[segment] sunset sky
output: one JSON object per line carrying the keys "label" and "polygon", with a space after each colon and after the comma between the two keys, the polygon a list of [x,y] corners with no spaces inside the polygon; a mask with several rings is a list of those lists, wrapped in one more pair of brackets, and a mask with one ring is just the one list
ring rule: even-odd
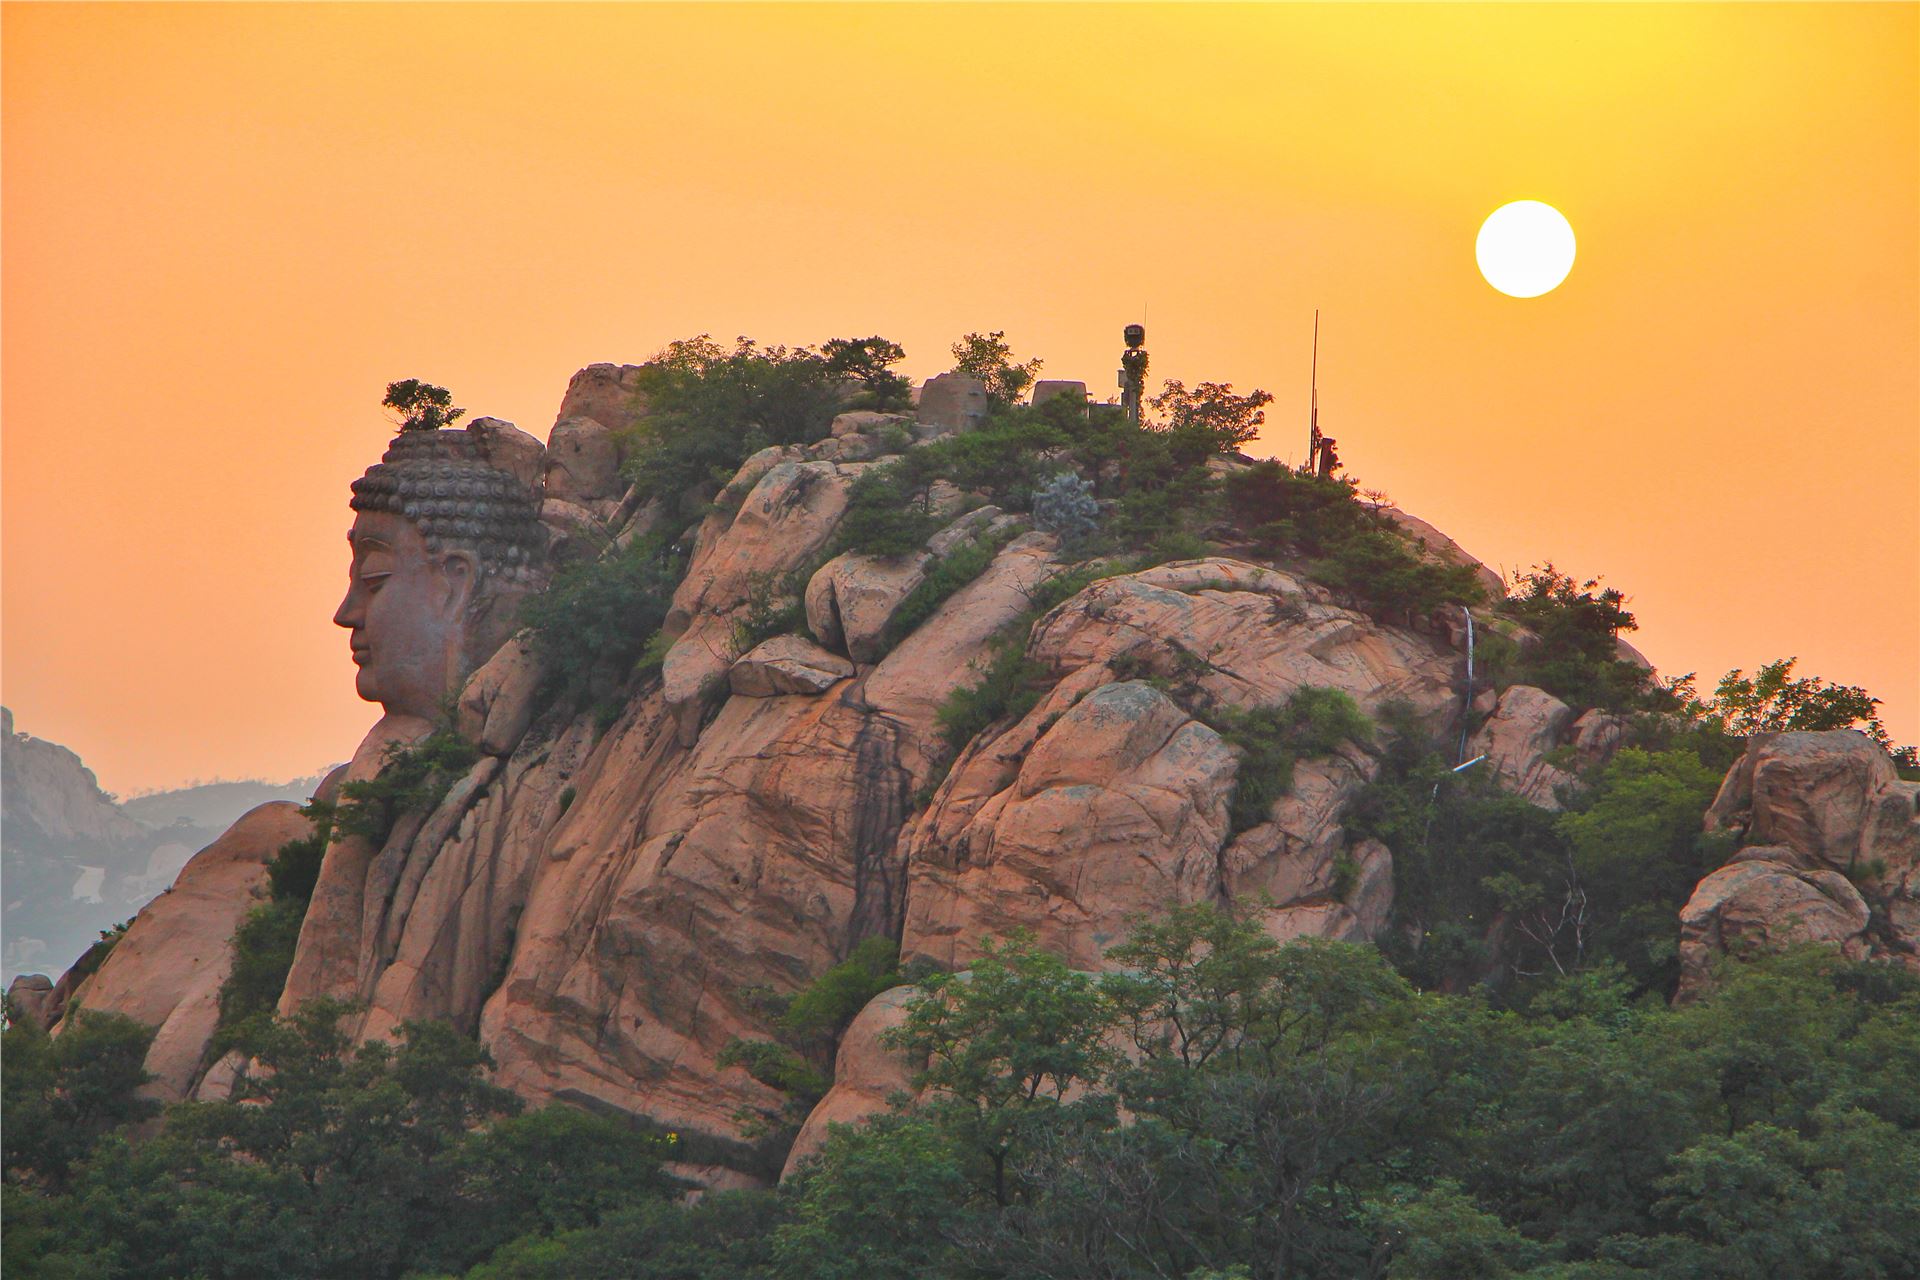
{"label": "sunset sky", "polygon": [[[906,345],[911,375],[939,373],[962,332],[998,328],[1055,376],[1111,390],[1123,324],[1145,318],[1155,375],[1264,387],[1277,396],[1260,453],[1302,453],[1312,315],[1322,310],[1321,415],[1350,470],[1500,569],[1546,561],[1625,589],[1642,628],[1632,639],[1667,673],[1718,674],[1797,653],[1802,671],[1874,691],[1897,739],[1920,739],[1920,14],[1915,5],[1324,6],[139,6],[6,4],[3,29],[4,697],[21,730],[72,746],[120,793],[218,776],[287,778],[347,757],[374,716],[355,696],[346,635],[328,621],[344,585],[347,485],[384,447],[383,384],[410,375],[452,387],[458,403],[545,435],[571,372],[590,361],[642,361],[669,340],[706,331],[795,344],[878,332]],[[1477,274],[1474,235],[1494,207],[1525,197],[1550,202],[1572,221],[1580,256],[1564,286],[1529,301],[1499,295]]]}

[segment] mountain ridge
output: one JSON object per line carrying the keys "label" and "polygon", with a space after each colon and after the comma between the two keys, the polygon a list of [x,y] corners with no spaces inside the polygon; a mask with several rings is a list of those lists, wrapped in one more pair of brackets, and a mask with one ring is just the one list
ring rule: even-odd
{"label": "mountain ridge", "polygon": [[58,744],[16,730],[13,711],[0,707],[0,810],[0,849],[6,879],[4,982],[49,963],[69,963],[87,950],[101,934],[130,917],[168,887],[195,851],[209,844],[244,811],[268,800],[306,799],[324,774],[277,783],[248,780],[158,791],[122,802],[103,790],[78,753]]}
{"label": "mountain ridge", "polygon": [[[739,362],[758,370],[793,358],[741,344],[641,366],[591,366],[574,377],[547,445],[494,418],[408,446],[515,476],[537,497],[556,580],[527,604],[526,626],[463,677],[449,723],[390,715],[321,794],[338,816],[306,897],[283,890],[289,849],[304,846],[287,805],[263,805],[194,863],[91,974],[65,979],[42,1006],[53,1017],[66,999],[160,1025],[148,1066],[159,1098],[226,1098],[247,1069],[245,1055],[217,1048],[236,1023],[229,973],[267,974],[256,1012],[289,1015],[320,996],[355,1001],[347,1033],[378,1042],[409,1021],[446,1020],[487,1047],[499,1082],[523,1098],[640,1117],[685,1137],[679,1175],[713,1187],[768,1182],[821,1137],[777,1080],[734,1056],[767,1035],[766,993],[784,1001],[874,939],[896,945],[902,963],[963,969],[997,936],[1019,931],[1081,969],[1101,969],[1131,920],[1202,902],[1249,916],[1273,939],[1371,942],[1438,990],[1522,985],[1605,944],[1647,991],[1698,990],[1719,954],[1811,937],[1911,964],[1918,922],[1886,907],[1913,897],[1915,785],[1863,764],[1814,803],[1880,812],[1872,836],[1762,859],[1680,926],[1697,880],[1701,815],[1744,749],[1634,659],[1624,596],[1542,567],[1490,601],[1485,567],[1417,518],[1361,500],[1353,481],[1245,458],[1235,445],[1259,403],[1215,387],[1146,427],[1076,394],[1015,406],[959,372],[929,381],[913,403],[861,409],[830,385],[796,439],[749,450],[764,418],[679,416],[661,433],[670,395],[703,395]],[[1579,794],[1599,776],[1629,810],[1637,789],[1667,788],[1666,824],[1611,883]],[[1797,903],[1841,848],[1881,868],[1855,891],[1892,924],[1876,934],[1853,907],[1810,930]],[[1466,832],[1518,826],[1511,862],[1465,873],[1434,852],[1436,805]],[[848,1119],[885,1091],[859,1082],[877,1031],[857,1017],[846,1089],[815,1102]],[[1763,812],[1808,788],[1784,755],[1727,812]],[[278,958],[235,947],[256,921],[282,920]],[[1881,747],[1843,729],[1847,743],[1793,758],[1850,759]],[[1569,849],[1537,865],[1525,857],[1552,841]]]}

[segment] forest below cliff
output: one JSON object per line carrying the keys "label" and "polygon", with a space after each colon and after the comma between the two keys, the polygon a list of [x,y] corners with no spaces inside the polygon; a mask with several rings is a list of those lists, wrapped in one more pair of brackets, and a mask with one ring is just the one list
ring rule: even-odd
{"label": "forest below cliff", "polygon": [[[1264,393],[1168,382],[1142,423],[1072,394],[1021,404],[1038,366],[977,333],[953,352],[990,401],[971,428],[916,441],[895,346],[872,338],[804,350],[680,342],[643,367],[621,453],[631,500],[656,513],[647,530],[577,555],[524,614],[549,718],[588,717],[603,733],[669,679],[663,634],[699,520],[738,507],[755,455],[797,445],[883,459],[854,478],[833,541],[730,618],[729,652],[744,656],[783,636],[819,635],[805,589],[837,556],[900,559],[967,517],[935,497],[953,493],[993,516],[940,548],[885,619],[843,644],[884,656],[1032,530],[1062,550],[1017,617],[937,710],[946,755],[910,803],[922,814],[972,748],[1041,708],[1055,678],[1033,649],[1046,618],[1102,582],[1163,567],[1243,561],[1296,574],[1346,614],[1426,636],[1473,608],[1480,719],[1512,689],[1532,689],[1611,734],[1605,752],[1565,742],[1531,762],[1532,791],[1466,756],[1467,726],[1318,687],[1251,709],[1216,698],[1209,654],[1174,647],[1167,662],[1114,658],[1120,696],[1177,707],[1229,746],[1239,765],[1219,802],[1235,836],[1259,826],[1316,760],[1363,759],[1322,902],[1361,903],[1367,841],[1392,849],[1392,894],[1373,943],[1277,938],[1259,923],[1256,896],[1135,913],[1090,966],[1016,927],[983,939],[953,972],[873,935],[796,987],[733,993],[759,1020],[715,1064],[764,1086],[725,1141],[601,1107],[531,1106],[490,1080],[490,1051],[446,1022],[407,1021],[391,1040],[354,1044],[333,1002],[275,1011],[329,829],[379,835],[439,803],[477,753],[452,724],[326,809],[317,840],[291,843],[272,867],[271,894],[241,925],[214,1048],[248,1062],[233,1098],[156,1107],[139,1094],[152,1028],[78,1007],[53,1037],[19,1017],[5,1031],[6,1262],[21,1277],[787,1277],[1388,1278],[1906,1277],[1920,1265],[1920,980],[1882,915],[1853,955],[1814,945],[1684,961],[1679,915],[1697,885],[1738,852],[1737,834],[1708,819],[1728,772],[1774,734],[1841,734],[1913,771],[1913,750],[1888,743],[1866,691],[1801,675],[1783,658],[1699,688],[1691,677],[1660,681],[1618,644],[1635,625],[1623,593],[1544,563],[1494,590],[1472,563],[1424,544],[1354,480],[1242,457],[1261,424]],[[856,1019],[891,992],[896,1015],[863,1049],[903,1064],[892,1105],[856,1125],[838,1125],[776,1185],[789,1149],[855,1047]],[[689,1194],[683,1171],[721,1163],[762,1184]],[[1860,865],[1845,876],[1876,893],[1889,868]]]}
{"label": "forest below cliff", "polygon": [[[485,1080],[483,1052],[438,1024],[410,1025],[398,1045],[347,1046],[321,1006],[248,1042],[264,1070],[246,1101],[176,1105],[153,1136],[135,1136],[152,1111],[133,1097],[145,1031],[92,1014],[51,1044],[28,1024],[7,1031],[8,1271],[21,1276],[467,1276],[475,1280],[1184,1276],[1584,1277],[1911,1276],[1919,1253],[1920,983],[1901,970],[1802,951],[1742,968],[1708,998],[1680,1009],[1630,997],[1630,984],[1612,963],[1541,985],[1521,1009],[1418,989],[1366,946],[1313,941],[1284,947],[1206,907],[1141,927],[1117,956],[1129,968],[1096,980],[1014,939],[911,1003],[900,1047],[924,1058],[925,1099],[830,1137],[817,1160],[776,1190],[710,1191],[688,1206],[664,1169],[681,1138],[555,1105],[530,1113]],[[848,989],[894,975],[840,972],[813,990],[819,1015],[846,1014]]]}

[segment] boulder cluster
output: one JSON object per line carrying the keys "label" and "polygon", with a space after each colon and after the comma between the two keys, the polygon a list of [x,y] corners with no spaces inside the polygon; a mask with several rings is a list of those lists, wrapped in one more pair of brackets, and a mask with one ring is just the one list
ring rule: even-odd
{"label": "boulder cluster", "polygon": [[[534,648],[511,641],[465,683],[457,726],[482,754],[432,811],[399,822],[375,859],[354,968],[366,997],[357,1033],[379,1036],[408,1018],[446,1018],[483,1040],[501,1082],[526,1098],[632,1113],[708,1140],[684,1173],[714,1186],[746,1180],[755,1164],[734,1117],[781,1101],[742,1069],[718,1065],[728,1042],[763,1030],[753,988],[793,992],[875,935],[897,940],[902,959],[965,966],[988,936],[1022,928],[1081,968],[1097,969],[1132,917],[1195,901],[1237,904],[1279,938],[1375,939],[1391,926],[1394,850],[1345,829],[1347,808],[1380,766],[1356,744],[1294,766],[1292,784],[1249,826],[1228,813],[1245,754],[1192,709],[1273,707],[1303,688],[1339,689],[1371,716],[1396,703],[1438,732],[1473,727],[1470,745],[1514,792],[1547,807],[1580,766],[1608,758],[1624,725],[1521,685],[1498,694],[1468,688],[1464,636],[1456,627],[1393,625],[1354,611],[1305,578],[1223,552],[1095,578],[1034,619],[1034,598],[1065,566],[1057,537],[937,485],[928,505],[949,518],[918,553],[886,558],[829,552],[857,477],[888,457],[981,421],[987,404],[979,384],[950,374],[923,388],[915,413],[844,413],[817,445],[769,448],[747,459],[685,541],[690,561],[667,614],[659,678],[642,683],[614,715],[548,704]],[[1703,881],[1683,917],[1688,990],[1707,980],[1717,954],[1799,938],[1911,958],[1920,935],[1916,785],[1896,780],[1883,752],[1858,734],[1786,734],[1760,740],[1729,777],[1711,820],[1744,833],[1741,854]],[[73,996],[167,1028],[149,1064],[162,1097],[214,1096],[239,1064],[205,1061],[231,933],[265,883],[265,863],[225,858],[222,842],[203,852]],[[545,449],[522,450],[559,558],[590,556],[645,532],[658,515],[624,492],[616,434],[632,414],[633,366],[594,365],[573,378]],[[818,1146],[826,1122],[872,1113],[906,1080],[906,1066],[880,1044],[906,993],[880,995],[842,1036],[836,1082],[803,1131],[793,1158]],[[977,682],[1014,626],[1047,689],[1034,706],[951,747],[939,714],[951,693]],[[991,563],[904,635],[890,623],[942,556],[986,539]],[[795,587],[806,628],[742,646],[743,625],[769,588],[812,569]],[[1435,555],[1471,560],[1429,525],[1422,528]],[[145,957],[194,955],[158,970]],[[285,822],[280,808],[244,822]]]}
{"label": "boulder cluster", "polygon": [[1708,829],[1733,833],[1741,847],[1724,865],[1703,879],[1681,912],[1681,1000],[1695,997],[1711,982],[1713,963],[1725,954],[1748,955],[1801,943],[1827,943],[1852,959],[1887,958],[1920,968],[1920,782],[1900,780],[1886,751],[1858,732],[1758,734],[1728,775],[1706,818]]}

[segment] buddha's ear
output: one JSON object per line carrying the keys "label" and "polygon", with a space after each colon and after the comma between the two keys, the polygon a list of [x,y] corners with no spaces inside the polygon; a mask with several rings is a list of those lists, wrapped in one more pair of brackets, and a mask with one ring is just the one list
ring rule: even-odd
{"label": "buddha's ear", "polygon": [[461,548],[444,552],[438,559],[438,592],[436,600],[442,618],[449,620],[461,617],[473,601],[477,587],[480,568],[478,558],[473,552]]}

